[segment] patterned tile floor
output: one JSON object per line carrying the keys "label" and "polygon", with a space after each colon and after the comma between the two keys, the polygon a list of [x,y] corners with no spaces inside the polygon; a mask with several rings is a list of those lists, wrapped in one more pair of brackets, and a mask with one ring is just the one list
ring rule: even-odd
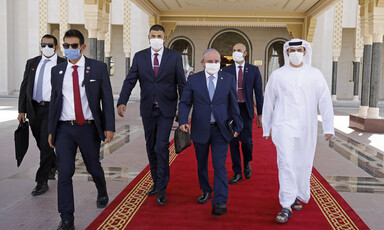
{"label": "patterned tile floor", "polygon": [[[383,154],[384,148],[383,135],[360,133],[348,128],[348,115],[356,112],[357,108],[335,107],[335,126],[337,130],[337,137],[330,143],[325,142],[322,135],[318,134],[318,145],[314,165],[318,170],[343,197],[361,217],[371,229],[382,229],[384,222],[383,217],[384,197]],[[56,229],[60,220],[57,212],[56,181],[49,181],[50,190],[44,195],[37,197],[32,197],[30,193],[35,185],[34,178],[38,166],[39,154],[32,135],[30,137],[30,148],[21,166],[17,169],[14,157],[13,132],[17,125],[17,98],[0,98],[0,155],[1,159],[0,164],[0,230],[5,229]],[[121,118],[116,115],[116,124],[117,130],[113,141],[101,148],[101,161],[105,172],[110,200],[114,199],[125,187],[148,163],[145,150],[145,144],[138,102],[129,102],[125,118]],[[96,208],[95,201],[97,193],[92,180],[86,170],[80,154],[77,154],[76,169],[74,178],[75,208],[75,221],[76,229],[84,229],[102,210]]]}

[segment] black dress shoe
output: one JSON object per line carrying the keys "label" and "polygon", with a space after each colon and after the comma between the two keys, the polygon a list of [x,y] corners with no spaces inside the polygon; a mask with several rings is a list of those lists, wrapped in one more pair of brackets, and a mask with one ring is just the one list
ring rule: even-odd
{"label": "black dress shoe", "polygon": [[58,169],[54,168],[51,168],[51,169],[48,175],[48,180],[55,180],[56,178],[55,179],[56,171]]}
{"label": "black dress shoe", "polygon": [[108,204],[109,198],[107,192],[102,192],[104,193],[98,193],[96,204],[97,204],[97,208],[105,208]]}
{"label": "black dress shoe", "polygon": [[73,230],[75,229],[74,225],[74,221],[61,221],[57,229],[58,230]]}
{"label": "black dress shoe", "polygon": [[223,215],[227,213],[227,208],[225,204],[217,204],[213,206],[212,205],[212,210],[211,215],[214,216],[219,216]]}
{"label": "black dress shoe", "polygon": [[153,184],[151,188],[148,190],[147,195],[150,196],[157,194],[157,191],[156,184]]}
{"label": "black dress shoe", "polygon": [[36,186],[31,193],[34,197],[35,196],[41,195],[48,191],[49,187],[48,188],[47,182],[38,182]]}
{"label": "black dress shoe", "polygon": [[231,184],[235,184],[242,180],[242,175],[240,174],[235,174],[229,181],[228,183]]}
{"label": "black dress shoe", "polygon": [[203,192],[199,198],[197,199],[197,203],[202,204],[204,204],[208,202],[208,201],[212,196],[212,191],[210,192],[203,191]]}
{"label": "black dress shoe", "polygon": [[244,170],[244,175],[246,179],[250,179],[252,174],[252,170],[250,164],[250,162],[249,162],[245,165]]}
{"label": "black dress shoe", "polygon": [[161,189],[163,190],[159,190],[157,194],[157,203],[160,205],[162,205],[166,204],[167,201],[166,196],[165,189]]}

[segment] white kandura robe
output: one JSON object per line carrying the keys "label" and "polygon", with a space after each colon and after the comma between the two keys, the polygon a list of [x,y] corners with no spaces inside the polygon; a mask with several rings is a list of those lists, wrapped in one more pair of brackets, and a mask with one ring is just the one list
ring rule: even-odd
{"label": "white kandura robe", "polygon": [[297,198],[306,203],[310,200],[310,178],[312,170],[316,146],[318,121],[318,108],[322,117],[323,134],[334,134],[334,118],[332,101],[328,87],[323,75],[319,70],[311,66],[304,64],[301,68],[295,68],[287,65],[274,71],[271,75],[269,79],[265,90],[262,121],[263,127],[263,136],[269,136],[272,130],[272,140],[276,147],[277,151],[277,161],[279,172],[279,183],[280,185],[279,196],[280,203],[282,207],[290,207]]}

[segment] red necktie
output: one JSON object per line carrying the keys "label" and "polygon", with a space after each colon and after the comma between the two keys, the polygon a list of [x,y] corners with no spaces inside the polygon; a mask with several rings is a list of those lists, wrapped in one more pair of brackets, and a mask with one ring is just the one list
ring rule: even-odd
{"label": "red necktie", "polygon": [[158,53],[154,53],[154,63],[153,61],[154,65],[153,69],[154,71],[155,76],[156,78],[158,73],[159,67],[159,62],[157,56],[159,55]]}
{"label": "red necktie", "polygon": [[[153,68],[155,77],[156,79],[159,69],[159,62],[157,56],[159,55],[158,53],[154,53],[154,60],[153,64],[154,62],[154,66]],[[157,101],[155,96],[154,102],[156,105]]]}
{"label": "red necktie", "polygon": [[238,77],[238,101],[240,102],[244,102],[243,91],[243,77],[242,66],[239,66]]}
{"label": "red necktie", "polygon": [[72,74],[73,78],[73,87],[74,99],[75,111],[76,123],[80,124],[78,125],[83,125],[85,121],[82,109],[80,94],[79,83],[77,67],[79,66],[75,65],[71,67],[74,69]]}

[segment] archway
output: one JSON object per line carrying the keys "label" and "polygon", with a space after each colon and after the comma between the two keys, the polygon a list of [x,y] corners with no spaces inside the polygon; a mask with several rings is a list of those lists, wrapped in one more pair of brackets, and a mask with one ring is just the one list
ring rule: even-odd
{"label": "archway", "polygon": [[287,39],[283,38],[276,38],[268,43],[265,50],[265,54],[264,83],[264,88],[266,84],[269,78],[269,77],[273,71],[283,66],[284,64],[283,46]]}
{"label": "archway", "polygon": [[192,67],[194,67],[194,46],[191,40],[185,37],[175,37],[169,44],[169,48],[179,52],[182,56],[183,67],[185,72],[189,70]]}
{"label": "archway", "polygon": [[230,65],[234,63],[233,58],[232,60],[233,46],[237,43],[243,43],[246,47],[248,54],[245,59],[248,63],[250,59],[251,61],[252,48],[251,44],[247,36],[242,32],[238,30],[234,29],[227,29],[220,31],[213,36],[209,43],[208,48],[213,48],[217,50],[218,50],[221,55],[221,68]]}

